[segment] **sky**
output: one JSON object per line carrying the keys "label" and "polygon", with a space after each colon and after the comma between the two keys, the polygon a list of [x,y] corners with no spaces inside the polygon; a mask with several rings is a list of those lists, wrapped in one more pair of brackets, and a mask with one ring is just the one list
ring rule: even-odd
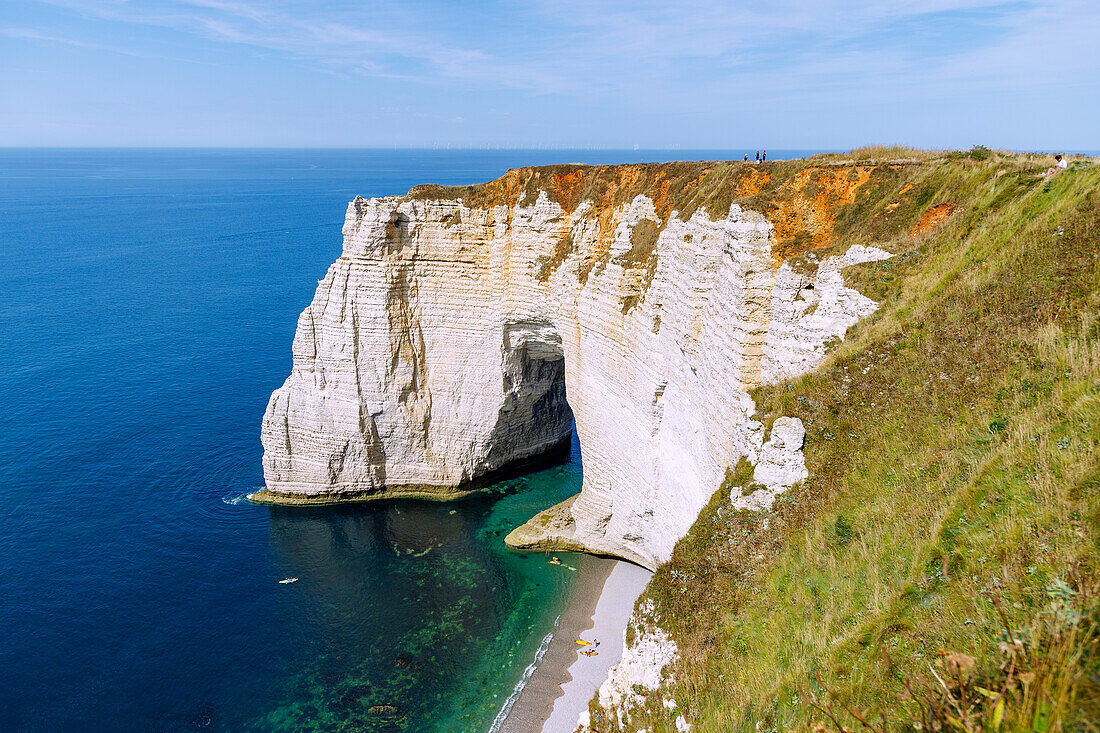
{"label": "sky", "polygon": [[718,2],[710,0],[465,0],[316,0],[3,0],[0,4],[0,146],[501,147],[845,149],[867,144],[904,144],[927,148],[968,148],[974,145],[1026,150],[1100,150],[1100,0],[993,2],[978,0],[793,0]]}

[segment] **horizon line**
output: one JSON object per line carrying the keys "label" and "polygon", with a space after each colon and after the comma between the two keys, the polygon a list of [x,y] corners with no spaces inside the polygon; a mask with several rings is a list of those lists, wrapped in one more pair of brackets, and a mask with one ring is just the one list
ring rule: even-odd
{"label": "horizon line", "polygon": [[[743,150],[747,148],[719,147],[652,147],[556,146],[403,146],[322,146],[307,145],[265,146],[231,145],[0,145],[0,150],[41,149],[107,149],[130,150],[185,150],[189,149],[214,150],[222,149],[229,150],[338,150],[420,150],[433,151],[464,150],[487,151],[532,150],[555,151],[559,150],[596,151],[617,151],[638,152],[655,150],[672,152],[686,150]],[[839,148],[821,148],[775,147],[774,150],[804,150],[839,151]],[[916,149],[924,149],[911,146],[900,146]]]}
{"label": "horizon line", "polygon": [[[605,152],[628,153],[657,152],[665,153],[702,152],[736,152],[740,154],[757,149],[746,147],[603,147],[588,146],[582,147],[558,146],[546,147],[428,146],[247,146],[221,145],[0,145],[0,151],[257,151],[380,151],[396,152],[405,151],[428,152]],[[1032,149],[991,147],[993,151],[1020,154],[1052,154],[1056,153],[1094,157],[1100,156],[1100,149],[1070,148]],[[816,148],[778,147],[770,148],[774,153],[791,152],[818,154],[826,153],[837,154],[848,153],[867,147],[879,147],[876,143],[853,147]],[[953,152],[964,151],[974,148],[924,147],[900,144],[893,144],[880,147],[899,147],[922,152]]]}

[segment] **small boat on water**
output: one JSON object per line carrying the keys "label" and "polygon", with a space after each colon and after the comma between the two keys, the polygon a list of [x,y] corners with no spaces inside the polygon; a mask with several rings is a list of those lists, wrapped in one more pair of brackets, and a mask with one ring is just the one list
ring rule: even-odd
{"label": "small boat on water", "polygon": [[298,577],[288,577],[278,581],[281,584],[289,584],[294,583],[298,581]]}

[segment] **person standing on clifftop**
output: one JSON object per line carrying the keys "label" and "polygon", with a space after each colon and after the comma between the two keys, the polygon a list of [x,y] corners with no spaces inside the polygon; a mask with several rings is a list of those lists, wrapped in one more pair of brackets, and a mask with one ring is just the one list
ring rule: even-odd
{"label": "person standing on clifftop", "polygon": [[761,160],[766,162],[766,150],[764,150],[762,156],[761,155]]}
{"label": "person standing on clifftop", "polygon": [[748,162],[748,155],[746,152],[744,155],[744,162]]}
{"label": "person standing on clifftop", "polygon": [[760,151],[756,151],[755,162],[757,164],[759,164],[761,158]]}

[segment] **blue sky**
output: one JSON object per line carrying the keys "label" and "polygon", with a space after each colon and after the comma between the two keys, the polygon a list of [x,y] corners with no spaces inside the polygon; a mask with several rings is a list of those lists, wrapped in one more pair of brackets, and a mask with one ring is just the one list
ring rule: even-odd
{"label": "blue sky", "polygon": [[901,143],[925,147],[967,147],[977,144],[1019,149],[1100,149],[1100,0],[985,2],[978,0],[781,0],[770,2],[543,0],[466,2],[341,0],[4,0],[0,8],[0,145],[326,146],[347,147],[430,146],[768,148],[845,148],[870,143]]}

